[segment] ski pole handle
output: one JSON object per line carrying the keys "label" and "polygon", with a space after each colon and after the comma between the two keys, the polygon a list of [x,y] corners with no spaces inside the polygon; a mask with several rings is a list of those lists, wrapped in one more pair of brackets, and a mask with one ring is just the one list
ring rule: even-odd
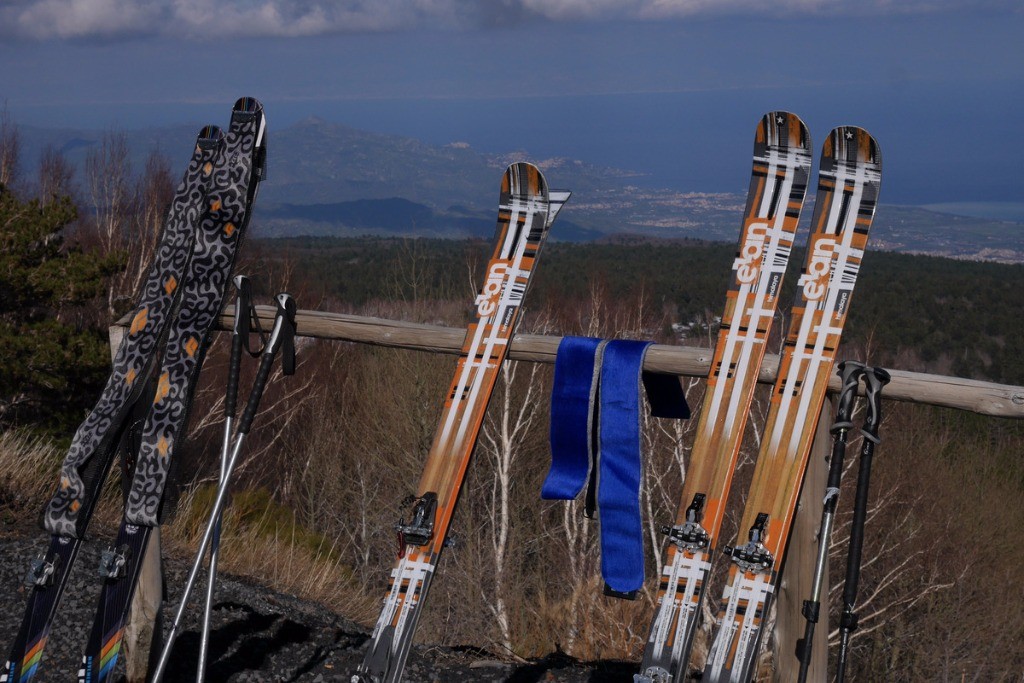
{"label": "ski pole handle", "polygon": [[861,376],[866,372],[866,365],[856,361],[843,361],[839,365],[838,373],[841,378],[842,386],[839,398],[836,419],[830,430],[833,435],[834,442],[827,479],[825,503],[825,512],[834,513],[840,487],[847,442],[847,433],[853,426],[852,419],[854,406]]}
{"label": "ski pole handle", "polygon": [[883,387],[891,381],[891,376],[886,370],[879,368],[870,368],[864,375],[868,408],[868,412],[863,430],[865,437],[878,444],[878,432],[881,421],[881,394]]}
{"label": "ski pole handle", "polygon": [[830,429],[833,433],[841,429],[849,429],[852,425],[853,408],[861,376],[866,372],[866,365],[857,361],[848,360],[840,362],[837,374],[841,377],[841,387],[838,404],[836,421]]}
{"label": "ski pole handle", "polygon": [[260,401],[270,374],[275,356],[284,347],[286,355],[286,363],[294,372],[294,343],[296,303],[289,293],[282,293],[277,296],[277,311],[273,329],[262,355],[255,380],[237,430],[237,434],[247,434],[258,409]]}
{"label": "ski pole handle", "polygon": [[251,285],[250,281],[246,276],[238,275],[232,280],[237,291],[234,309],[234,319],[232,341],[228,372],[227,391],[225,401],[225,418],[234,418],[236,413],[240,366],[242,351],[249,335],[250,327]]}

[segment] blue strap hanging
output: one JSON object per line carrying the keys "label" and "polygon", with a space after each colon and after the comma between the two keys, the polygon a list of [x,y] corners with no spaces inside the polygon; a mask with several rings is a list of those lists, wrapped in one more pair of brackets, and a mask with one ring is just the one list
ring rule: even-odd
{"label": "blue strap hanging", "polygon": [[605,594],[631,599],[644,582],[643,538],[639,502],[641,476],[639,390],[642,376],[651,406],[652,416],[688,418],[690,414],[679,381],[676,377],[642,372],[643,360],[650,342],[621,340],[605,342],[590,338],[565,337],[560,345],[557,356],[552,401],[551,431],[552,465],[542,490],[544,499],[574,499],[589,480],[586,509],[589,517],[596,503],[601,523],[602,574],[606,581]]}
{"label": "blue strap hanging", "polygon": [[567,336],[562,339],[557,352],[551,400],[552,410],[549,434],[552,454],[551,468],[542,487],[541,498],[549,500],[571,500],[576,498],[589,478],[594,451],[591,438],[595,417],[593,409],[599,384],[599,368],[598,355],[605,343],[600,339]]}
{"label": "blue strap hanging", "polygon": [[601,368],[599,467],[598,484],[598,506],[600,522],[602,573],[606,583],[606,594],[610,591],[617,596],[629,597],[644,584],[643,534],[639,502],[641,471],[640,448],[640,412],[639,405],[640,377],[643,360],[650,342],[616,340],[608,343]]}

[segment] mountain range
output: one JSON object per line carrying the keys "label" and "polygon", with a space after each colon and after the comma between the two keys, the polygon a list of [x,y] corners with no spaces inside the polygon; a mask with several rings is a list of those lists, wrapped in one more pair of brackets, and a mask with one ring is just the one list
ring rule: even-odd
{"label": "mountain range", "polygon": [[[653,189],[638,186],[639,173],[566,158],[534,159],[524,150],[495,154],[476,150],[466,144],[430,145],[412,138],[371,132],[310,117],[285,128],[269,131],[268,179],[263,183],[252,226],[256,237],[312,235],[353,236],[373,234],[449,237],[490,236],[502,170],[512,161],[527,160],[539,165],[553,188],[571,189],[574,195],[554,228],[553,239],[585,242],[624,234],[654,238],[686,238],[732,242],[737,237],[745,196],[740,192],[700,193],[671,188]],[[1024,262],[1024,223],[958,215],[920,207],[880,204],[873,230],[872,246],[888,250],[1010,262]],[[19,127],[25,164],[32,167],[46,145],[61,151],[71,163],[81,166],[89,150],[100,146],[104,131],[23,127]],[[167,155],[173,169],[185,158],[198,127],[178,126],[124,131],[133,168],[140,169],[153,148]],[[804,210],[804,222],[810,220],[812,198]]]}

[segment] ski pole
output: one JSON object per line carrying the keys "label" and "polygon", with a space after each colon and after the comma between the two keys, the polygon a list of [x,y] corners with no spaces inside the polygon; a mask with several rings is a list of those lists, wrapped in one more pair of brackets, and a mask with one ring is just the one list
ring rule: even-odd
{"label": "ski pole", "polygon": [[830,462],[818,542],[819,546],[813,578],[811,598],[803,603],[802,613],[806,620],[805,631],[800,652],[799,683],[805,683],[810,665],[814,631],[819,617],[821,596],[832,528],[839,495],[846,449],[848,432],[853,426],[852,419],[854,406],[861,376],[865,373],[865,365],[855,361],[844,361],[839,364],[838,373],[842,379],[836,419],[830,430],[833,434],[834,442]]}
{"label": "ski pole", "polygon": [[277,312],[272,332],[262,354],[259,367],[243,413],[239,421],[230,457],[224,472],[224,485],[219,487],[215,502],[182,596],[176,615],[151,681],[157,683],[162,680],[191,591],[202,564],[202,558],[212,538],[215,526],[225,501],[228,488],[227,484],[236,463],[246,436],[251,426],[271,371],[274,359],[280,349],[284,348],[283,370],[285,374],[293,374],[294,368],[295,301],[288,293],[282,293],[277,296]]}
{"label": "ski pole", "polygon": [[[238,275],[232,280],[237,292],[234,310],[234,319],[231,351],[228,369],[228,377],[225,401],[225,417],[223,442],[221,452],[218,488],[226,486],[225,474],[231,447],[236,409],[240,366],[243,349],[251,355],[260,355],[249,348],[250,324],[250,315],[253,310],[250,281],[246,276]],[[197,682],[201,683],[204,679],[205,675],[213,596],[215,588],[222,520],[222,515],[217,515],[211,544],[207,586],[201,632],[197,674]],[[257,330],[261,333],[257,317]]]}
{"label": "ski pole", "polygon": [[878,435],[881,419],[881,390],[892,379],[887,371],[879,368],[872,368],[865,372],[864,378],[866,386],[867,414],[862,432],[864,438],[860,456],[853,518],[851,527],[847,569],[843,595],[843,610],[840,620],[840,648],[838,658],[836,681],[842,683],[844,679],[850,635],[857,627],[858,618],[854,608],[857,595],[863,542],[863,534],[867,510],[872,459],[875,445],[880,442]]}

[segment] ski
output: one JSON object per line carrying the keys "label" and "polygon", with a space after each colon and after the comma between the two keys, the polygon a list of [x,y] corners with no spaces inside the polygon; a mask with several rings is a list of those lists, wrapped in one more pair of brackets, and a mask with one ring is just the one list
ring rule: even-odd
{"label": "ski", "polygon": [[742,437],[807,188],[811,162],[811,142],[805,126],[796,115],[784,112],[766,113],[756,130],[751,178],[740,239],[714,355],[708,377],[691,460],[674,526],[662,528],[669,538],[653,619],[636,683],[668,683],[683,677],[695,634],[713,557]]}
{"label": "ski", "polygon": [[740,528],[748,530],[748,543],[725,549],[732,562],[717,621],[719,625],[712,644],[702,681],[744,683],[752,678],[768,612],[778,581],[803,475],[875,210],[881,175],[881,159],[877,143],[866,131],[855,127],[834,128],[824,144],[810,238],[765,428]]}
{"label": "ski", "polygon": [[131,317],[132,322],[116,354],[111,375],[95,407],[77,431],[63,465],[59,488],[46,510],[44,526],[52,535],[50,545],[43,557],[33,562],[25,581],[29,597],[22,624],[0,676],[0,683],[27,683],[35,676],[59,603],[82,542],[100,490],[132,412],[139,401],[155,367],[167,327],[180,296],[180,284],[190,257],[195,229],[206,206],[206,196],[213,163],[223,147],[223,134],[218,127],[208,126],[200,130],[191,160],[173,198],[153,260]]}
{"label": "ski", "polygon": [[353,683],[394,683],[400,681],[423,604],[441,554],[463,480],[497,376],[514,333],[524,298],[548,231],[569,192],[549,192],[541,172],[531,164],[517,163],[507,168],[502,181],[494,252],[487,268],[484,284],[475,300],[476,319],[468,326],[462,351],[412,508],[408,523],[403,518],[397,526],[400,553],[383,600],[383,606],[363,660],[352,679]]}
{"label": "ski", "polygon": [[223,151],[212,168],[213,181],[207,199],[207,210],[200,223],[182,289],[177,315],[169,331],[153,401],[146,418],[124,515],[114,546],[103,554],[100,571],[104,579],[97,611],[79,673],[80,682],[99,683],[107,679],[116,665],[127,616],[152,530],[160,524],[161,506],[171,460],[182,442],[192,396],[208,345],[210,331],[219,314],[239,246],[251,213],[251,206],[264,173],[265,155],[265,120],[260,102],[244,97],[235,104]]}

